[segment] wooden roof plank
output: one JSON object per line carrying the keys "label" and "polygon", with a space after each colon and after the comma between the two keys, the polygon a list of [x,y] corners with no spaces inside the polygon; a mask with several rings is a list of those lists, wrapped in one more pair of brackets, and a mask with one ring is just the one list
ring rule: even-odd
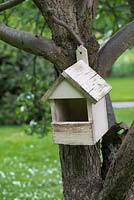
{"label": "wooden roof plank", "polygon": [[108,93],[112,88],[104,79],[95,72],[92,68],[87,65],[84,61],[81,60],[79,61],[70,67],[63,71],[62,75],[70,81],[73,85],[87,96],[91,98],[96,102],[98,101]]}

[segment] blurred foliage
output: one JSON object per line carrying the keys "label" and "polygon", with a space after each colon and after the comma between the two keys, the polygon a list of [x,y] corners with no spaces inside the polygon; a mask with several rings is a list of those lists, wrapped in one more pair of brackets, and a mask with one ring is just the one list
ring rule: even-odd
{"label": "blurred foliage", "polygon": [[[8,45],[0,41],[0,102],[1,106],[0,113],[0,125],[5,124],[14,124],[29,123],[30,125],[27,130],[28,133],[31,134],[35,133],[44,134],[49,123],[50,119],[50,109],[47,103],[46,105],[41,104],[40,100],[45,91],[50,87],[55,78],[55,71],[53,67],[50,63],[43,59],[26,53]],[[94,33],[99,41],[101,42],[106,40],[120,28],[126,24],[130,19],[130,15],[127,3],[125,0],[107,1],[109,0],[100,0],[97,11],[96,18],[94,21],[93,28]],[[28,0],[19,5],[13,8],[0,13],[0,23],[4,23],[9,26],[17,29],[51,38],[51,32],[44,18],[40,14],[38,8],[34,5],[33,1]],[[113,75],[120,73],[116,70],[121,67],[114,67],[112,71]],[[0,3],[4,1],[0,0]],[[124,69],[124,74],[126,73]]]}
{"label": "blurred foliage", "polygon": [[112,68],[111,75],[114,77],[134,77],[134,48],[130,49],[132,50],[127,50],[124,54],[123,53],[115,63]]}
{"label": "blurred foliage", "polygon": [[[0,125],[5,124],[16,124],[29,123],[30,125],[27,129],[27,133],[32,134],[36,133],[43,134],[47,132],[46,130],[50,121],[50,109],[48,104],[44,105],[39,101],[45,92],[55,79],[55,71],[52,64],[42,58],[31,55],[24,52],[8,45],[0,41],[0,102],[1,106],[0,113]],[[33,2],[29,0],[21,4],[21,5],[1,13],[0,14],[0,22],[15,28],[36,34],[51,38],[51,33],[48,27],[43,18],[40,14],[38,10],[34,5]]]}
{"label": "blurred foliage", "polygon": [[[33,62],[36,58],[36,64],[35,61],[33,65],[33,69],[32,73],[30,72],[26,72],[22,78],[21,82],[22,86],[22,90],[16,101],[16,113],[19,118],[21,123],[26,122],[24,123],[29,123],[30,126],[26,129],[28,134],[32,134],[37,133],[42,135],[46,133],[49,127],[50,117],[50,110],[49,105],[47,102],[45,105],[41,102],[41,98],[44,94],[46,90],[48,90],[49,86],[51,85],[55,78],[55,74],[51,64],[46,61],[44,62],[40,58],[34,57]],[[42,67],[42,63],[44,63],[44,64]]]}
{"label": "blurred foliage", "polygon": [[104,40],[106,40],[127,23],[130,21],[131,17],[128,5],[128,2],[124,0],[109,1],[107,0],[100,0],[98,6],[96,14],[96,17],[94,21],[93,28],[95,34],[98,40],[99,38],[100,40],[100,42],[104,42]]}

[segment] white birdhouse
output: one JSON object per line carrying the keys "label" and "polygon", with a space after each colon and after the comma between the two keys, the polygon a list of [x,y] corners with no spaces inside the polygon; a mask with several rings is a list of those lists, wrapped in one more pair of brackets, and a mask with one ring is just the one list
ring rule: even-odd
{"label": "white birdhouse", "polygon": [[86,63],[82,60],[80,60],[65,70],[63,72],[59,78],[55,82],[51,89],[47,91],[43,98],[43,101],[50,100],[52,117],[53,136],[53,140],[55,144],[78,145],[93,145],[100,140],[103,135],[107,132],[108,128],[107,112],[106,108],[105,95],[111,90],[111,86],[102,78]]}

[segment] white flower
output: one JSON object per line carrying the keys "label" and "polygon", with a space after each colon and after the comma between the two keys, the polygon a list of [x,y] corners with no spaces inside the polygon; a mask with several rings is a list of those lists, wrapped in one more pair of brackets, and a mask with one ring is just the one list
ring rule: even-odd
{"label": "white flower", "polygon": [[15,173],[11,171],[8,173],[12,176],[15,176]]}
{"label": "white flower", "polygon": [[1,174],[2,178],[6,178],[6,176],[4,172],[0,171],[0,176]]}
{"label": "white flower", "polygon": [[26,96],[27,99],[31,99],[31,96],[29,95]]}
{"label": "white flower", "polygon": [[21,106],[20,109],[21,112],[24,112],[25,111],[25,107],[23,106]]}
{"label": "white flower", "polygon": [[35,175],[35,173],[34,169],[29,168],[28,170],[30,174],[31,172],[31,175]]}
{"label": "white flower", "polygon": [[38,123],[33,120],[30,121],[30,126],[33,126],[38,125],[36,124]]}
{"label": "white flower", "polygon": [[19,181],[13,181],[13,185],[20,186],[21,186],[21,182]]}

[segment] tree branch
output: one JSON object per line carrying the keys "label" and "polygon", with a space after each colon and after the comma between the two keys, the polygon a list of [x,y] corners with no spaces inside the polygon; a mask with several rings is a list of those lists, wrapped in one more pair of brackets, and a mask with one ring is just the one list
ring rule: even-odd
{"label": "tree branch", "polygon": [[53,22],[59,25],[64,27],[73,37],[75,39],[79,45],[83,45],[83,43],[79,36],[75,33],[73,29],[72,29],[67,25],[68,24],[64,22],[56,17],[57,16],[52,15]]}
{"label": "tree branch", "polygon": [[24,1],[26,0],[10,0],[8,1],[7,1],[3,3],[0,4],[0,12],[3,11],[4,11],[13,7],[14,7],[19,4],[23,2]]}
{"label": "tree branch", "polygon": [[29,33],[26,33],[9,27],[3,24],[0,24],[0,40],[1,40],[15,47],[23,50],[30,53],[40,56],[45,57],[43,58],[47,59],[56,65],[58,65],[62,71],[66,66],[72,64],[70,59],[66,54],[65,50],[64,50],[60,47],[55,45],[54,41],[46,38]]}
{"label": "tree branch", "polygon": [[134,44],[134,22],[129,22],[125,27],[120,30],[114,35],[113,36],[104,46],[100,49],[98,57],[98,65],[97,69],[99,73],[101,76],[105,76],[107,71],[111,68],[112,65],[123,52],[128,49],[128,47]]}
{"label": "tree branch", "polygon": [[[116,154],[121,144],[124,137],[124,136],[128,130],[128,128],[126,124],[122,122],[120,123],[116,123],[112,126],[110,128],[107,133],[103,136],[102,143],[102,147],[101,149],[103,158],[103,162],[101,170],[102,174],[102,178],[105,179],[106,176],[108,171],[111,164],[111,163],[115,157]],[[119,131],[123,129],[124,130],[123,134],[119,135],[118,132]]]}
{"label": "tree branch", "polygon": [[127,194],[127,193],[131,186],[134,181],[134,161],[133,157],[134,153],[134,125],[133,123],[131,127],[129,130],[118,151],[116,155],[116,157],[113,161],[110,167],[105,180],[103,189],[100,194],[98,199],[101,200],[124,200]]}

